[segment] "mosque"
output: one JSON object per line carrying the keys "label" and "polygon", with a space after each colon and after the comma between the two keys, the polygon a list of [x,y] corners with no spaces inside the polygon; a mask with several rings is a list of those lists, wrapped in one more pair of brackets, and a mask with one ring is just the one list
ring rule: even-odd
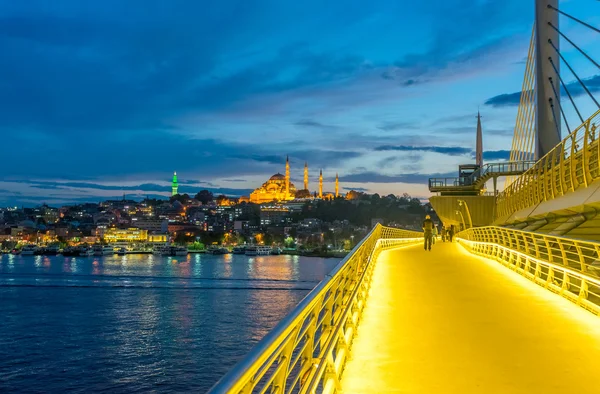
{"label": "mosque", "polygon": [[285,175],[278,173],[272,176],[260,187],[254,190],[249,197],[242,197],[239,201],[247,201],[258,204],[266,203],[275,201],[282,202],[298,199],[316,198],[327,199],[332,199],[339,196],[339,181],[338,176],[336,173],[335,188],[335,193],[323,193],[323,175],[321,169],[319,177],[319,189],[318,193],[311,194],[308,188],[308,164],[305,162],[304,171],[304,188],[298,191],[296,187],[290,180],[290,171],[289,156],[286,160]]}

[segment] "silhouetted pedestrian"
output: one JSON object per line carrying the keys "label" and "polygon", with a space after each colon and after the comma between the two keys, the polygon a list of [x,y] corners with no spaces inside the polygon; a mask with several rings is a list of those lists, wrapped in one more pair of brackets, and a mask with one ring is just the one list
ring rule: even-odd
{"label": "silhouetted pedestrian", "polygon": [[431,221],[430,215],[426,215],[425,219],[423,223],[424,239],[424,249],[427,250],[431,250],[433,234],[434,225],[432,219]]}

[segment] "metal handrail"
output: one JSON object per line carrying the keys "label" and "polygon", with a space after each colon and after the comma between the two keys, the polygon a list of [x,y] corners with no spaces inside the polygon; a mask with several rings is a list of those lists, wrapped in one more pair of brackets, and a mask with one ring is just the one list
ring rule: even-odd
{"label": "metal handrail", "polygon": [[570,134],[526,172],[516,178],[505,190],[498,195],[496,212],[497,217],[506,217],[518,211],[561,196],[587,186],[600,177],[600,168],[599,129],[597,125],[600,120],[600,109]]}
{"label": "metal handrail", "polygon": [[512,175],[523,173],[532,167],[536,163],[533,161],[520,161],[516,162],[488,163],[467,176],[444,178],[429,178],[429,189],[433,188],[437,189],[444,188],[466,188],[464,187],[478,188],[482,184],[493,176]]}
{"label": "metal handrail", "polygon": [[423,240],[423,233],[387,227],[378,224],[371,231],[310,293],[237,364],[213,386],[209,393],[299,393],[332,392],[337,389],[356,329],[365,305],[375,261],[381,251],[403,245],[409,245]]}
{"label": "metal handrail", "polygon": [[595,313],[600,315],[600,243],[507,228],[491,226],[468,229],[457,234],[457,240],[473,253],[495,259],[533,281],[567,298],[581,306]]}

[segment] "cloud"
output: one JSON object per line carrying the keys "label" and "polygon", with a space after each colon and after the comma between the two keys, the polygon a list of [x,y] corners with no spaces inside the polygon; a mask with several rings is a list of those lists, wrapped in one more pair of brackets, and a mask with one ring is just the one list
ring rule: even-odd
{"label": "cloud", "polygon": [[501,160],[509,160],[510,156],[510,150],[497,150],[495,151],[484,151],[483,155],[483,159],[487,161],[490,160],[490,161]]}
{"label": "cloud", "polygon": [[[520,104],[521,92],[515,92],[495,96],[486,100],[485,105],[496,107],[513,106],[517,106]],[[600,92],[600,75],[596,75],[582,80],[585,85],[591,93]],[[587,94],[578,81],[573,81],[566,84],[567,89],[572,96],[575,97]],[[567,97],[564,87],[561,87],[561,101],[564,101]]]}
{"label": "cloud", "polygon": [[[457,156],[464,154],[458,147],[430,147],[434,137],[453,134],[440,128],[425,132],[421,103],[441,97],[446,103],[440,113],[456,113],[464,84],[451,86],[448,82],[480,82],[477,76],[508,63],[496,59],[510,59],[510,52],[520,50],[520,36],[531,17],[522,1],[432,0],[426,4],[388,0],[357,5],[337,0],[324,8],[321,1],[255,3],[235,1],[205,3],[184,0],[166,8],[143,0],[107,0],[82,7],[78,0],[62,0],[60,8],[40,6],[43,2],[0,2],[0,49],[5,55],[0,63],[0,132],[5,146],[27,146],[28,161],[19,149],[3,151],[3,180],[28,179],[71,181],[82,186],[32,184],[29,190],[67,192],[74,190],[109,194],[111,190],[89,185],[114,186],[121,182],[151,191],[165,186],[176,169],[182,187],[200,185],[217,188],[221,179],[244,179],[282,172],[286,154],[290,155],[294,172],[307,160],[312,172],[321,167],[329,173],[359,166],[372,172],[380,157],[374,146],[384,151],[431,151]],[[429,170],[397,166],[397,171],[412,174]]]}
{"label": "cloud", "polygon": [[421,184],[428,184],[429,178],[436,178],[455,177],[457,172],[426,174],[420,174],[416,173],[392,175],[386,175],[370,171],[341,176],[340,177],[340,182],[365,183],[398,183]]}
{"label": "cloud", "polygon": [[407,129],[416,129],[417,127],[418,126],[414,123],[410,122],[386,122],[376,127],[378,128],[378,129],[386,131],[393,131]]}
{"label": "cloud", "polygon": [[312,128],[330,129],[335,128],[336,128],[336,126],[328,125],[309,119],[306,119],[295,122],[294,121],[294,125]]}
{"label": "cloud", "polygon": [[432,152],[456,156],[467,154],[472,152],[471,148],[448,146],[450,147],[436,146],[418,146],[396,145],[383,145],[375,148],[374,151],[401,151],[408,152],[417,151]]}
{"label": "cloud", "polygon": [[352,190],[359,192],[368,192],[369,190],[370,189],[359,187],[343,187],[342,189],[349,191],[353,191]]}

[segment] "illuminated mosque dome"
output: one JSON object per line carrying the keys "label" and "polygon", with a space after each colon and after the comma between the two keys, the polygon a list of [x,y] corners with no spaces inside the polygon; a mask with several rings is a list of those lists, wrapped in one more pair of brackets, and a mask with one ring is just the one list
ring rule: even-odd
{"label": "illuminated mosque dome", "polygon": [[285,176],[282,174],[278,173],[276,174],[275,174],[269,178],[269,181],[285,181]]}
{"label": "illuminated mosque dome", "polygon": [[[294,184],[286,178],[284,174],[277,173],[272,176],[260,187],[254,190],[250,195],[250,202],[259,204],[267,202],[278,201],[283,201],[294,200],[296,193],[296,188]],[[287,187],[289,181],[289,190]]]}

